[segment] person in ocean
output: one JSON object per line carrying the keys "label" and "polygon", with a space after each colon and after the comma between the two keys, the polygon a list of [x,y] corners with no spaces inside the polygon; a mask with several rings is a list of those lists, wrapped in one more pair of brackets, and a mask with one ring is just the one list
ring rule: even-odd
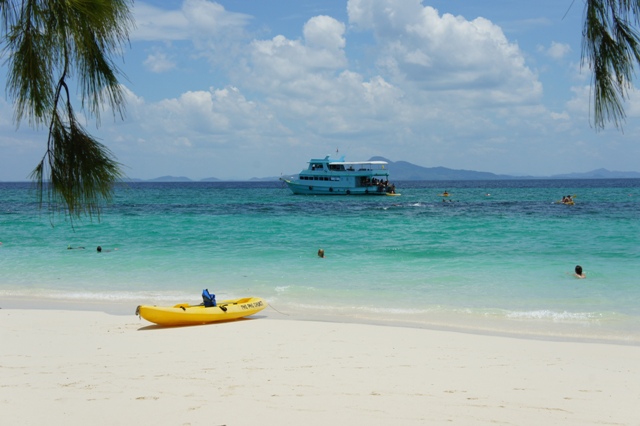
{"label": "person in ocean", "polygon": [[574,276],[581,279],[584,278],[586,278],[586,274],[583,273],[583,270],[581,266],[579,265],[578,264],[575,268],[575,271]]}
{"label": "person in ocean", "polygon": [[317,253],[318,257],[323,258],[324,258],[324,250],[321,248],[320,248]]}
{"label": "person in ocean", "polygon": [[[96,249],[98,253],[104,252],[103,251],[102,247],[101,246],[97,246],[97,249]],[[112,250],[104,250],[105,252],[109,252]],[[116,247],[114,250],[118,250]]]}

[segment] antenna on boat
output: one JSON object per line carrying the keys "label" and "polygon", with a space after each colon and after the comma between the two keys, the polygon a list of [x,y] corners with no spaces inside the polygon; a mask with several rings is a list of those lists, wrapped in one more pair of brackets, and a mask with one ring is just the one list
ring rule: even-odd
{"label": "antenna on boat", "polygon": [[338,159],[339,150],[337,146],[335,153],[335,158]]}

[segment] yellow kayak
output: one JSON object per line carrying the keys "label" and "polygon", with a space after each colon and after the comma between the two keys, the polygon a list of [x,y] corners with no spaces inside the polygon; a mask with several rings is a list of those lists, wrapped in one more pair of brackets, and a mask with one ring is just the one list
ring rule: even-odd
{"label": "yellow kayak", "polygon": [[136,314],[145,319],[156,324],[166,326],[190,325],[203,324],[232,320],[252,315],[262,310],[268,306],[266,301],[257,297],[249,297],[237,299],[219,301],[216,307],[206,307],[202,305],[191,305],[187,303],[183,303],[170,307],[143,305],[138,306],[136,310]]}

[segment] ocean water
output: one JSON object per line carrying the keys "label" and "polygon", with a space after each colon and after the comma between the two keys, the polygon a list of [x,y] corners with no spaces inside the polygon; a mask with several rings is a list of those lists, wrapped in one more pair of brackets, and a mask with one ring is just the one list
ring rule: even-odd
{"label": "ocean water", "polygon": [[[40,210],[30,183],[0,183],[0,307],[66,303],[87,308],[98,302],[108,310],[126,308],[132,315],[137,304],[199,303],[202,289],[207,288],[221,298],[260,295],[270,303],[269,316],[335,320],[556,338],[596,339],[640,345],[640,180],[528,180],[440,182],[396,182],[401,197],[295,196],[279,182],[167,183],[133,183],[119,186],[112,204],[105,206],[100,219],[73,221]],[[571,275],[576,264],[582,265],[588,278],[578,280]],[[576,197],[572,207],[555,202],[568,193]],[[324,260],[315,255],[320,247],[326,251]],[[444,200],[438,195],[446,189],[452,195]]]}

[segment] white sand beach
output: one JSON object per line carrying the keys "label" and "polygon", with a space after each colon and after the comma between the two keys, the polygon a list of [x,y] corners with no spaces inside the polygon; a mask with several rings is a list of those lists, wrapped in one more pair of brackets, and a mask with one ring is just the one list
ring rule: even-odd
{"label": "white sand beach", "polygon": [[640,355],[639,346],[534,340],[386,326],[274,319],[266,316],[220,324],[162,329],[132,315],[112,315],[96,311],[0,309],[0,411],[4,424],[19,425],[150,425],[371,425],[492,424],[515,425],[639,425]]}

